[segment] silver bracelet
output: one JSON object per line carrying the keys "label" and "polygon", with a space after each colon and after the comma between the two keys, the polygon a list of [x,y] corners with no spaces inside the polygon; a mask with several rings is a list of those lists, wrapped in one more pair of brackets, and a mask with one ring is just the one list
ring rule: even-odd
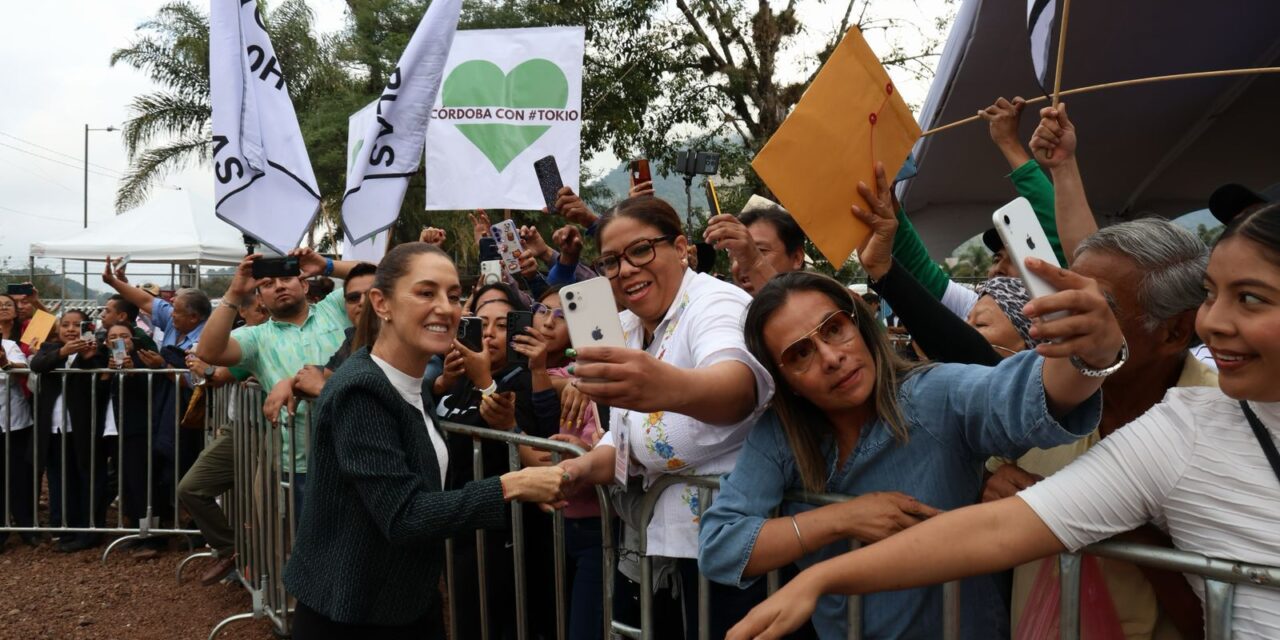
{"label": "silver bracelet", "polygon": [[1070,356],[1069,361],[1079,372],[1082,375],[1092,378],[1104,378],[1113,374],[1121,368],[1128,360],[1130,353],[1127,341],[1122,336],[1122,345],[1116,360],[1112,365],[1102,369],[1093,369],[1079,357],[1075,355]]}
{"label": "silver bracelet", "polygon": [[795,532],[799,544],[802,550],[802,555],[808,555],[808,551],[801,534],[796,517],[794,515],[789,518]]}

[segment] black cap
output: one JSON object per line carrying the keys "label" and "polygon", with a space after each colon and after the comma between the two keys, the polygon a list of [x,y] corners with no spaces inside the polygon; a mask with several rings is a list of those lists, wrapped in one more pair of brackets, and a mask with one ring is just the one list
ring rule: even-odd
{"label": "black cap", "polygon": [[982,240],[984,245],[993,253],[999,252],[1004,249],[1004,244],[998,233],[994,228],[990,228],[982,234]]}
{"label": "black cap", "polygon": [[1268,199],[1241,184],[1232,183],[1221,186],[1214,191],[1209,199],[1209,209],[1213,216],[1223,224],[1228,224],[1240,213],[1251,206],[1269,202]]}

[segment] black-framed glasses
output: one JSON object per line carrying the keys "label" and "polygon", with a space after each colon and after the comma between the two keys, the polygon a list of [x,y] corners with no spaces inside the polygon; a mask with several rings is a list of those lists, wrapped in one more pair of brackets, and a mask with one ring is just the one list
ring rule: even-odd
{"label": "black-framed glasses", "polygon": [[802,374],[808,370],[816,359],[818,348],[815,338],[830,346],[838,346],[851,342],[858,334],[856,316],[852,313],[841,310],[837,310],[828,314],[818,326],[793,342],[782,351],[779,357],[779,366],[796,374]]}
{"label": "black-framed glasses", "polygon": [[347,303],[356,303],[361,301],[365,295],[364,292],[349,292],[344,294],[344,298]]}
{"label": "black-framed glasses", "polygon": [[678,236],[672,235],[664,235],[656,237],[636,240],[625,247],[621,254],[615,253],[602,254],[594,263],[595,270],[602,275],[610,279],[616,278],[620,271],[621,260],[625,259],[633,267],[639,268],[652,262],[656,255],[655,244],[663,242],[671,242]]}
{"label": "black-framed glasses", "polygon": [[550,316],[555,319],[562,320],[566,317],[562,308],[553,308],[540,303],[535,303],[532,307],[532,313],[543,317]]}

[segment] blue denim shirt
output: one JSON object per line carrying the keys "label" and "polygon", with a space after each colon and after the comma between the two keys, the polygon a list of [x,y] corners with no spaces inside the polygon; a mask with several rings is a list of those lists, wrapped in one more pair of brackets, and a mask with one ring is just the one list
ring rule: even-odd
{"label": "blue denim shirt", "polygon": [[[1093,432],[1100,419],[1101,391],[1059,421],[1049,415],[1042,382],[1043,359],[1029,351],[1014,356],[993,367],[953,364],[938,365],[915,372],[900,384],[898,399],[910,433],[906,444],[896,441],[887,425],[879,419],[863,427],[856,446],[841,468],[836,468],[837,452],[830,434],[824,437],[829,475],[826,492],[853,495],[884,491],[899,491],[944,511],[975,503],[981,496],[983,463],[992,454],[1015,458],[1031,448],[1047,448],[1068,443]],[[758,534],[776,506],[786,517],[815,507],[781,502],[785,491],[802,489],[802,482],[781,423],[771,410],[752,428],[733,471],[722,479],[721,492],[701,519],[699,567],[710,579],[723,584],[745,586],[757,579],[742,576]],[[942,636],[942,588],[931,587],[866,595],[863,600],[863,634],[867,639],[934,639]],[[962,637],[975,640],[1008,636],[1008,613],[990,575],[964,579],[961,588]],[[846,597],[829,595],[821,597],[812,621],[824,640],[846,637]],[[825,546],[797,561],[802,569],[850,550],[845,541]]]}

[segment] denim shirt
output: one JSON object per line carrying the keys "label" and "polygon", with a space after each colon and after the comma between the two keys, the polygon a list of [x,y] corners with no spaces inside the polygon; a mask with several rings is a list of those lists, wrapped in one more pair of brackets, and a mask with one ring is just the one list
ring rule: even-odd
{"label": "denim shirt", "polygon": [[[879,419],[863,426],[857,444],[840,469],[836,468],[837,452],[830,434],[823,437],[829,471],[826,492],[856,495],[884,491],[900,491],[945,511],[976,503],[981,496],[983,463],[990,454],[1017,457],[1031,448],[1046,448],[1069,443],[1094,431],[1101,416],[1101,391],[1059,421],[1050,416],[1042,381],[1043,358],[1026,351],[1005,360],[995,367],[944,363],[916,371],[899,384],[898,401],[910,435],[906,444],[896,441],[887,425]],[[745,587],[757,579],[742,576],[760,531],[776,506],[784,517],[812,509],[810,505],[782,503],[785,491],[802,489],[802,482],[782,426],[772,410],[753,427],[732,472],[723,478],[718,498],[701,518],[699,566],[702,572],[718,583]],[[863,599],[863,634],[868,639],[909,638],[930,639],[942,636],[942,590],[940,586],[866,595]],[[962,637],[974,640],[1008,636],[1008,613],[990,575],[964,579],[961,588]],[[835,639],[846,636],[846,597],[829,595],[821,597],[812,620],[821,638]],[[824,547],[798,560],[801,569],[849,551],[849,543],[842,541]]]}

